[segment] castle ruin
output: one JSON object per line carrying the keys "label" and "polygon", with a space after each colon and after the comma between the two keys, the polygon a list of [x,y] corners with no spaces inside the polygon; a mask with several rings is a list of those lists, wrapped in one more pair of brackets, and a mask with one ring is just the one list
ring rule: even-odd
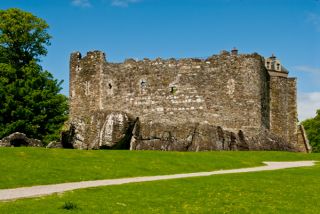
{"label": "castle ruin", "polygon": [[70,61],[70,131],[63,136],[63,140],[71,143],[73,148],[84,149],[103,149],[162,150],[193,151],[222,150],[281,150],[309,152],[310,148],[303,127],[298,125],[296,96],[296,78],[288,77],[288,72],[275,56],[266,59],[257,54],[239,54],[235,48],[231,53],[225,51],[206,59],[172,59],[164,60],[159,58],[154,60],[145,59],[138,61],[129,59],[122,63],[115,63],[107,62],[104,53],[99,51],[88,52],[84,58],[79,52],[72,53]]}

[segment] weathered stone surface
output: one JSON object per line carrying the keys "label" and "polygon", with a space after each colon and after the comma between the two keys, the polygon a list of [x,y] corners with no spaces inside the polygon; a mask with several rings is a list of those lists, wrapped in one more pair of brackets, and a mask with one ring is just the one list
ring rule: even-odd
{"label": "weathered stone surface", "polygon": [[70,127],[65,129],[67,130],[61,133],[61,143],[64,149],[65,148],[72,148],[83,149],[87,149],[87,147],[84,142],[84,138],[85,130],[86,127],[84,121],[77,119],[73,119],[68,126]]}
{"label": "weathered stone surface", "polygon": [[222,127],[235,132],[242,130],[247,133],[257,134],[262,127],[269,124],[268,110],[261,105],[262,101],[267,103],[269,100],[267,96],[268,86],[268,73],[263,64],[263,59],[258,55],[244,55],[232,56],[228,54],[212,56],[205,60],[198,59],[164,60],[160,59],[152,60],[135,61],[129,60],[125,63],[110,63],[105,61],[105,54],[95,51],[82,58],[78,52],[71,56],[70,101],[70,112],[71,118],[91,117],[92,112],[103,111],[117,111],[126,112],[145,121],[154,121],[165,124],[172,120],[178,123],[206,123]]}
{"label": "weathered stone surface", "polygon": [[272,133],[268,130],[264,129],[257,135],[250,139],[250,145],[249,149],[252,150],[264,150],[283,151],[298,151],[293,144],[276,135]]}
{"label": "weathered stone surface", "polygon": [[92,114],[90,118],[73,120],[70,124],[70,128],[68,132],[63,134],[63,144],[71,144],[73,148],[80,149],[129,149],[130,145],[130,141],[135,120],[127,114],[123,112],[113,111],[115,112],[96,112]]}
{"label": "weathered stone surface", "polygon": [[0,147],[18,147],[22,146],[31,147],[42,147],[43,145],[41,141],[36,139],[30,138],[29,138],[23,133],[16,132],[0,140]]}
{"label": "weathered stone surface", "polygon": [[49,143],[46,147],[47,148],[63,148],[63,146],[61,142],[53,141]]}
{"label": "weathered stone surface", "polygon": [[241,133],[237,134],[224,130],[220,127],[214,126],[207,124],[181,124],[178,126],[170,125],[159,123],[142,123],[138,122],[136,124],[131,144],[131,150],[161,150],[168,151],[172,150],[181,151],[199,151],[222,150],[248,150],[249,146]]}
{"label": "weathered stone surface", "polygon": [[[266,60],[258,54],[240,54],[224,51],[219,55],[215,55],[206,59],[159,59],[152,60],[146,59],[139,61],[131,59],[127,60],[123,63],[111,63],[106,61],[105,54],[99,51],[93,51],[82,57],[79,52],[71,54],[70,69],[70,131],[62,138],[74,148],[83,149],[116,148],[128,148],[131,141],[131,149],[147,149],[191,151],[214,150],[256,150],[260,149],[273,150],[286,150],[307,151],[306,146],[297,145],[307,140],[296,140],[303,137],[297,128],[296,87],[296,80],[288,77],[288,73],[274,56]],[[135,118],[141,119],[135,125]],[[133,137],[130,137],[133,129]]]}
{"label": "weathered stone surface", "polygon": [[295,151],[295,147],[266,130],[251,138],[246,137],[242,131],[235,133],[224,130],[220,127],[204,124],[182,124],[178,127],[155,123],[149,124],[151,123],[144,124],[137,121],[131,142],[131,150],[162,150],[167,151],[171,150],[182,151],[200,151],[223,150],[229,151],[234,150],[244,151],[247,150],[276,150]]}
{"label": "weathered stone surface", "polygon": [[307,137],[306,132],[303,126],[301,125],[299,125],[297,134],[298,138],[297,142],[295,146],[295,149],[300,152],[312,152],[312,148],[309,143],[309,141]]}

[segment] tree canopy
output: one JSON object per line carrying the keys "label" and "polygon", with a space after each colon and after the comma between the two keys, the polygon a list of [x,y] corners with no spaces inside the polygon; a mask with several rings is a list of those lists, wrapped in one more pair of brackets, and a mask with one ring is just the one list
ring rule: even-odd
{"label": "tree canopy", "polygon": [[0,106],[0,138],[17,131],[25,133],[28,136],[42,140],[46,143],[52,140],[56,140],[59,134],[59,131],[67,117],[67,98],[60,93],[62,81],[58,81],[48,71],[44,71],[38,63],[41,57],[47,54],[46,46],[50,45],[50,36],[47,31],[49,26],[45,21],[27,12],[17,9],[10,9],[6,10],[0,10]]}
{"label": "tree canopy", "polygon": [[320,108],[318,111],[317,109],[317,114],[314,118],[308,119],[302,122],[302,126],[303,125],[305,129],[309,140],[313,150],[313,152],[320,152]]}
{"label": "tree canopy", "polygon": [[0,44],[2,49],[5,55],[5,59],[10,60],[10,63],[14,65],[21,65],[28,64],[32,60],[39,60],[38,56],[47,55],[46,45],[50,45],[49,39],[51,38],[47,31],[48,25],[45,21],[27,12],[24,12],[18,9],[9,9],[7,10],[0,10]]}

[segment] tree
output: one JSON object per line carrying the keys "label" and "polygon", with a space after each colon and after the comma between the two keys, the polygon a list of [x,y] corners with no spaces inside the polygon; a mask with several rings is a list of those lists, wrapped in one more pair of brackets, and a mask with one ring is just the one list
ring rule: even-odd
{"label": "tree", "polygon": [[302,122],[302,126],[303,125],[305,129],[309,140],[313,150],[313,152],[320,152],[320,108],[318,111],[317,109],[317,114],[314,118],[308,119]]}
{"label": "tree", "polygon": [[27,64],[32,60],[39,60],[38,56],[46,55],[47,51],[44,45],[50,45],[49,39],[52,37],[47,33],[48,24],[43,20],[35,16],[30,13],[24,12],[18,9],[10,9],[6,10],[0,10],[0,44],[3,50],[5,50],[4,54],[6,59],[9,60],[12,65],[23,65]]}
{"label": "tree", "polygon": [[6,10],[0,10],[0,106],[0,138],[17,131],[25,133],[28,136],[42,140],[46,143],[52,140],[57,140],[61,128],[64,122],[67,118],[67,98],[60,93],[62,81],[57,80],[47,71],[43,71],[42,67],[38,64],[41,56],[45,56],[47,52],[46,46],[50,45],[49,39],[52,37],[47,33],[48,26],[45,21],[27,12],[22,11],[18,9],[10,9]]}

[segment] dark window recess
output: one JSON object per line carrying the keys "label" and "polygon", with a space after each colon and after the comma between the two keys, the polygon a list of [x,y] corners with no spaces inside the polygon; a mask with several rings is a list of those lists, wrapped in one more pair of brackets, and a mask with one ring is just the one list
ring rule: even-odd
{"label": "dark window recess", "polygon": [[174,94],[175,94],[175,93],[177,90],[176,86],[172,86],[170,90],[171,93]]}
{"label": "dark window recess", "polygon": [[140,83],[142,88],[145,88],[146,86],[146,81],[142,80],[141,83]]}

